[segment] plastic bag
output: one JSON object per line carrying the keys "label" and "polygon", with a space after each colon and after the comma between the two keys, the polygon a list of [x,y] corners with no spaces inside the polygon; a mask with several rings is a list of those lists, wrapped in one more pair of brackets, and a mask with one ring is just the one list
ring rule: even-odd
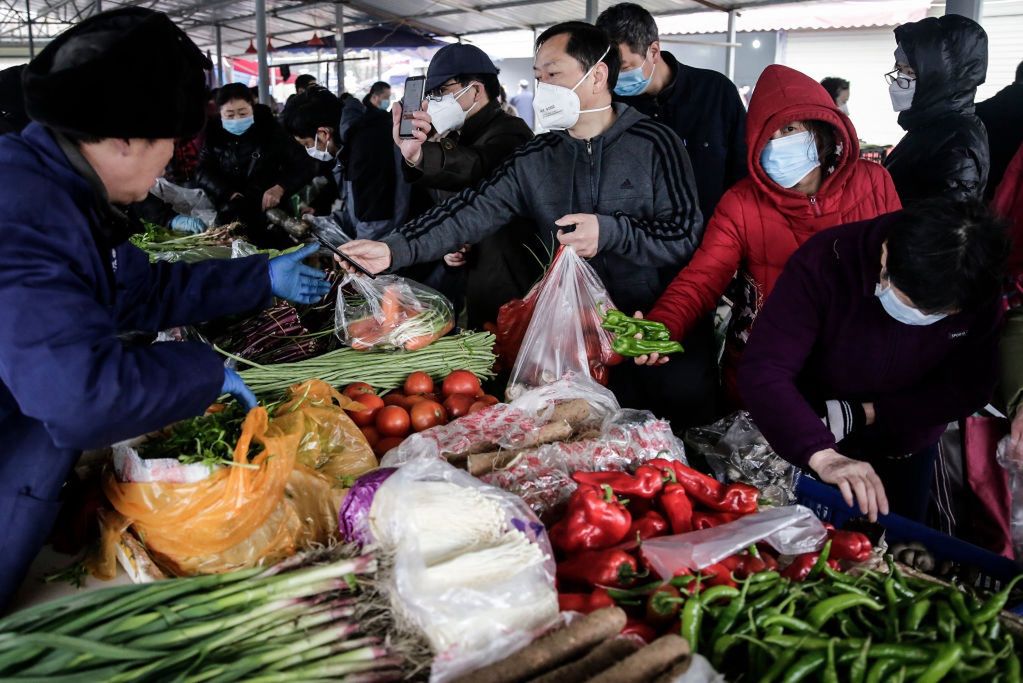
{"label": "plastic bag", "polygon": [[356,350],[369,350],[373,349],[414,351],[424,348],[454,329],[454,314],[452,304],[440,293],[416,282],[395,276],[381,276],[374,279],[361,275],[348,274],[341,284],[345,294],[338,296],[335,317],[335,333],[341,341]]}
{"label": "plastic bag", "polygon": [[1011,447],[1011,436],[1006,436],[999,443],[997,449],[997,462],[1007,471],[1011,503],[1010,508],[1010,532],[1015,558],[1018,562],[1023,560],[1023,459],[1014,453]]}
{"label": "plastic bag", "polygon": [[369,522],[373,540],[385,555],[393,557],[393,570],[384,573],[383,586],[399,626],[412,627],[428,640],[435,655],[431,671],[431,681],[445,682],[497,660],[522,647],[558,620],[554,559],[544,528],[519,498],[486,484],[439,459],[420,459],[401,467],[380,486],[373,500]]}
{"label": "plastic bag", "polygon": [[735,554],[760,541],[767,541],[779,554],[794,555],[816,551],[821,548],[827,537],[826,529],[809,508],[797,505],[774,508],[755,513],[716,527],[675,535],[648,539],[643,542],[641,552],[654,571],[663,578],[669,578],[682,568],[693,570],[707,567]]}
{"label": "plastic bag", "polygon": [[774,505],[790,505],[796,501],[795,487],[798,476],[798,469],[778,455],[763,436],[746,411],[738,411],[708,426],[692,428],[687,431],[684,441],[691,452],[700,455],[705,459],[717,478],[726,482],[740,482],[755,486],[761,491],[760,502]]}
{"label": "plastic bag", "polygon": [[214,226],[216,222],[217,212],[212,203],[201,189],[189,189],[174,184],[161,177],[157,179],[155,184],[150,193],[167,203],[179,214],[199,218],[208,226]]}
{"label": "plastic bag", "polygon": [[358,405],[325,382],[318,380],[310,380],[293,386],[289,390],[289,399],[276,408],[274,416],[281,416],[296,412],[304,418],[303,437],[296,452],[296,461],[327,479],[334,488],[350,488],[355,478],[377,467],[378,462],[364,435],[344,411]]}
{"label": "plastic bag", "polygon": [[507,392],[509,398],[514,399],[527,389],[566,379],[578,381],[591,377],[603,386],[607,384],[607,367],[622,361],[612,348],[613,335],[601,327],[602,314],[615,306],[595,271],[572,248],[560,247],[539,289],[535,306],[512,372]]}

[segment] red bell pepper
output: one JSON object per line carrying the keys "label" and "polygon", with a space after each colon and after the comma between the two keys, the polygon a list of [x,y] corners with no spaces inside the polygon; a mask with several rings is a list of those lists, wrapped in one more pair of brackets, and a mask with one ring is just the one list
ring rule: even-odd
{"label": "red bell pepper", "polygon": [[648,596],[646,606],[646,622],[659,627],[667,625],[676,620],[679,612],[681,603],[684,602],[678,589],[669,583],[667,583],[657,589]]}
{"label": "red bell pepper", "polygon": [[647,499],[653,498],[662,490],[664,483],[664,475],[660,469],[646,465],[638,467],[634,475],[621,472],[576,472],[571,476],[577,483],[595,486],[609,485],[616,495]]}
{"label": "red bell pepper", "polygon": [[595,587],[599,586],[621,588],[631,585],[638,576],[638,566],[636,560],[629,554],[622,550],[613,549],[597,551],[583,552],[563,561],[557,565],[557,576],[559,581]]}
{"label": "red bell pepper", "polygon": [[[709,587],[723,585],[734,587],[738,585],[732,573],[733,570],[728,565],[738,563],[721,561],[723,562],[713,564],[700,570],[700,573],[706,577],[703,582],[703,585]],[[727,561],[732,558],[726,558]]]}
{"label": "red bell pepper", "polygon": [[854,562],[865,562],[871,558],[873,547],[867,536],[859,532],[843,531],[836,530],[829,533],[832,542],[830,554],[830,558],[837,560],[846,560]]}
{"label": "red bell pepper", "polygon": [[598,487],[580,486],[572,495],[569,501],[567,515],[550,529],[549,535],[554,548],[565,553],[574,553],[586,550],[597,550],[611,547],[626,538],[632,523],[631,514],[615,497],[609,485]]}
{"label": "red bell pepper", "polygon": [[698,530],[715,527],[739,519],[743,515],[736,513],[714,512],[704,512],[694,511],[692,519],[693,529]]}
{"label": "red bell pepper", "polygon": [[604,588],[597,588],[590,593],[559,593],[558,598],[560,611],[572,611],[587,614],[602,608],[615,606],[615,602]]}
{"label": "red bell pepper", "polygon": [[684,533],[692,530],[693,507],[684,487],[678,484],[670,484],[665,487],[659,501],[674,534]]}
{"label": "red bell pepper", "polygon": [[[817,563],[820,557],[820,553],[812,552],[814,553],[805,553],[795,557],[791,564],[781,573],[782,576],[796,582],[802,582],[806,580]],[[840,564],[834,559],[827,559],[828,566],[837,570]]]}
{"label": "red bell pepper", "polygon": [[641,620],[630,617],[627,621],[626,626],[621,630],[621,635],[632,635],[641,639],[648,644],[657,639],[657,632],[653,627]]}
{"label": "red bell pepper", "polygon": [[643,540],[667,534],[669,530],[668,523],[661,514],[654,510],[650,510],[641,517],[634,518],[627,537],[630,540],[636,539]]}
{"label": "red bell pepper", "polygon": [[693,500],[714,511],[736,513],[743,515],[756,512],[759,490],[749,485],[738,483],[725,486],[715,479],[679,462],[662,459],[654,459],[647,462],[647,465],[660,468],[669,468],[675,476],[675,481],[682,486]]}

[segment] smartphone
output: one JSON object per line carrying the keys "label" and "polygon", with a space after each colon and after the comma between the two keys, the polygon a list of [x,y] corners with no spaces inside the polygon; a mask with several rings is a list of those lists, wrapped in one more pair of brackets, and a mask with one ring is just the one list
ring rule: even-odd
{"label": "smartphone", "polygon": [[425,76],[414,76],[406,79],[404,92],[401,103],[402,109],[402,119],[399,126],[399,138],[410,139],[414,137],[412,123],[413,113],[421,110],[425,94]]}

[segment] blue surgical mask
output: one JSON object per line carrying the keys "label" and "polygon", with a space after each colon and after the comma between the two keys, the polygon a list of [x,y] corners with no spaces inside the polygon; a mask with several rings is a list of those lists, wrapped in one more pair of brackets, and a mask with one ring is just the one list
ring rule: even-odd
{"label": "blue surgical mask", "polygon": [[643,69],[647,61],[645,58],[643,64],[637,68],[620,72],[614,92],[620,96],[627,97],[631,97],[641,95],[647,88],[652,80],[655,71],[652,69],[649,77],[644,78]]}
{"label": "blue surgical mask", "polygon": [[379,108],[385,111],[389,109],[391,103],[390,99],[384,99],[380,101]]}
{"label": "blue surgical mask", "polygon": [[770,140],[765,147],[760,158],[762,168],[769,177],[781,187],[792,188],[809,173],[820,165],[816,144],[812,132],[805,131],[788,136]]}
{"label": "blue surgical mask", "polygon": [[223,127],[227,132],[237,136],[239,136],[246,132],[254,123],[254,116],[248,116],[248,117],[232,119],[226,119],[222,120]]}
{"label": "blue surgical mask", "polygon": [[891,285],[884,287],[878,282],[875,289],[875,295],[880,301],[887,314],[895,320],[906,325],[919,326],[925,326],[933,324],[947,317],[947,314],[939,313],[927,314],[903,302],[897,295]]}

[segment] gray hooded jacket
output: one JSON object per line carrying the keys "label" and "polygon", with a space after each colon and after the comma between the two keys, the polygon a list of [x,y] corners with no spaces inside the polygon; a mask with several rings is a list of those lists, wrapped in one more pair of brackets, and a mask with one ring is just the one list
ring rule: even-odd
{"label": "gray hooded jacket", "polygon": [[589,140],[578,140],[561,131],[541,135],[522,147],[488,178],[430,210],[382,240],[391,248],[392,269],[437,259],[466,243],[475,244],[518,216],[533,220],[544,242],[556,246],[557,220],[570,213],[596,214],[600,225],[599,252],[591,261],[617,306],[626,311],[648,310],[697,248],[703,229],[691,165],[682,142],[670,129],[623,104],[614,104],[617,120],[607,132]]}

